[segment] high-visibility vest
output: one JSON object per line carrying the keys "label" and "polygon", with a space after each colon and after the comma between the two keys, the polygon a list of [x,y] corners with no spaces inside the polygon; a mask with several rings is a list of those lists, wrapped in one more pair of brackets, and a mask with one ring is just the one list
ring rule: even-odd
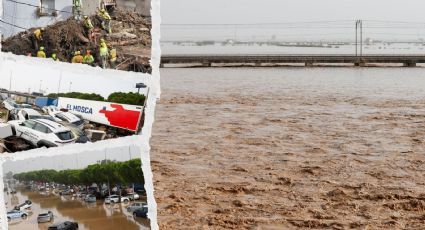
{"label": "high-visibility vest", "polygon": [[90,19],[91,18],[89,18],[85,20],[84,23],[85,27],[89,29],[92,29],[94,27]]}
{"label": "high-visibility vest", "polygon": [[37,29],[33,32],[35,36],[39,41],[41,39],[41,35],[42,33],[41,29]]}
{"label": "high-visibility vest", "polygon": [[116,49],[111,49],[110,54],[110,61],[114,62],[114,60],[115,62],[117,58]]}
{"label": "high-visibility vest", "polygon": [[107,20],[111,20],[111,19],[110,15],[106,11],[103,13],[99,11],[99,16],[104,19]]}
{"label": "high-visibility vest", "polygon": [[73,0],[73,5],[76,7],[81,7],[82,5],[81,0]]}
{"label": "high-visibility vest", "polygon": [[37,52],[37,57],[42,58],[46,58],[46,56],[45,52],[40,50],[40,51]]}
{"label": "high-visibility vest", "polygon": [[83,61],[83,57],[81,55],[77,55],[73,57],[71,61],[73,63],[82,63]]}
{"label": "high-visibility vest", "polygon": [[108,56],[108,51],[109,53],[107,46],[105,45],[103,46],[101,46],[99,50],[100,56]]}
{"label": "high-visibility vest", "polygon": [[90,64],[94,62],[94,57],[91,55],[85,55],[83,61],[83,63],[87,63]]}

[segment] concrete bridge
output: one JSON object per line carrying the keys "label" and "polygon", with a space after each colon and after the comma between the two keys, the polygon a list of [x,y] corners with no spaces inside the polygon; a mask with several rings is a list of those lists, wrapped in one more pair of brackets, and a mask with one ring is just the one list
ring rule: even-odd
{"label": "concrete bridge", "polygon": [[365,66],[369,63],[378,64],[402,64],[407,67],[414,67],[419,63],[425,63],[425,55],[365,55],[361,56],[349,55],[163,55],[161,58],[161,67],[165,67],[170,64],[199,65],[206,67],[210,67],[214,64],[226,64],[241,65],[252,64],[256,66],[260,66],[263,64],[303,64],[306,66],[312,66],[315,64],[344,64],[342,63],[350,64],[350,63],[356,66]]}

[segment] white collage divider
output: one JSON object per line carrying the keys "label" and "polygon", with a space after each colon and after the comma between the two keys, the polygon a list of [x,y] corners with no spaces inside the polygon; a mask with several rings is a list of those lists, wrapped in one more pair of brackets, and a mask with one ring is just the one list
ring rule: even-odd
{"label": "white collage divider", "polygon": [[[144,125],[140,134],[126,137],[101,141],[95,143],[77,144],[62,147],[34,149],[27,151],[1,155],[0,160],[1,165],[6,161],[14,161],[42,157],[65,155],[70,155],[90,151],[104,151],[131,146],[135,146],[140,149],[147,199],[151,229],[158,229],[156,202],[153,195],[153,184],[150,160],[150,147],[149,142],[153,125],[156,102],[160,95],[160,76],[159,67],[161,54],[160,45],[160,0],[152,0],[151,8],[152,26],[151,33],[152,37],[151,58],[152,74],[145,74],[92,67],[86,65],[57,62],[47,59],[35,58],[0,52],[0,88],[12,89],[12,91],[33,92],[43,91],[45,93],[69,92],[96,93],[105,97],[114,92],[136,92],[135,83],[145,83],[149,88],[146,105]],[[1,229],[8,229],[8,225],[6,215],[4,195],[0,195],[0,223]],[[0,191],[4,192],[3,175],[3,170],[0,170]],[[4,3],[0,0],[0,15]]]}

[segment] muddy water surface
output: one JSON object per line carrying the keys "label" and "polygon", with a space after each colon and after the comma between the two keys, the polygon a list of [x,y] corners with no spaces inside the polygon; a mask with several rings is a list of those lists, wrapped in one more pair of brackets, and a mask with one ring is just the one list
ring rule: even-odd
{"label": "muddy water surface", "polygon": [[[31,209],[27,211],[30,215],[26,220],[18,219],[12,220],[9,224],[9,230],[27,230],[36,229],[45,230],[54,223],[65,221],[74,221],[79,223],[79,230],[109,230],[124,229],[128,230],[149,229],[149,221],[141,218],[134,219],[131,213],[126,212],[127,205],[123,204],[104,205],[102,200],[89,204],[79,199],[75,199],[70,196],[58,196],[44,192],[35,192],[27,190],[20,190],[17,194],[7,195],[5,199],[7,203],[7,210],[11,209],[15,206],[22,203],[26,200],[32,200],[32,205]],[[37,215],[48,210],[52,211],[54,215],[54,221],[50,223],[37,224]]]}
{"label": "muddy water surface", "polygon": [[224,68],[208,69],[198,68],[194,69],[162,69],[161,74],[163,95],[157,109],[153,133],[151,153],[160,228],[165,229],[324,229],[425,229],[425,141],[425,68],[419,68],[249,68]]}

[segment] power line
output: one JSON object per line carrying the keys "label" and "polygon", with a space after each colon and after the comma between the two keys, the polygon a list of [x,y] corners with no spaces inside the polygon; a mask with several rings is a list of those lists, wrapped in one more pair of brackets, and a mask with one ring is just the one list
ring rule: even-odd
{"label": "power line", "polygon": [[61,10],[55,9],[50,8],[41,6],[34,5],[27,3],[17,1],[13,0],[6,0],[12,2],[19,4],[25,5],[33,7],[40,8],[44,9],[49,10],[60,12],[66,13],[73,14],[72,12],[68,11]]}
{"label": "power line", "polygon": [[29,29],[19,26],[15,25],[11,23],[6,22],[1,19],[0,18],[0,22],[14,27],[26,30],[27,30]]}

